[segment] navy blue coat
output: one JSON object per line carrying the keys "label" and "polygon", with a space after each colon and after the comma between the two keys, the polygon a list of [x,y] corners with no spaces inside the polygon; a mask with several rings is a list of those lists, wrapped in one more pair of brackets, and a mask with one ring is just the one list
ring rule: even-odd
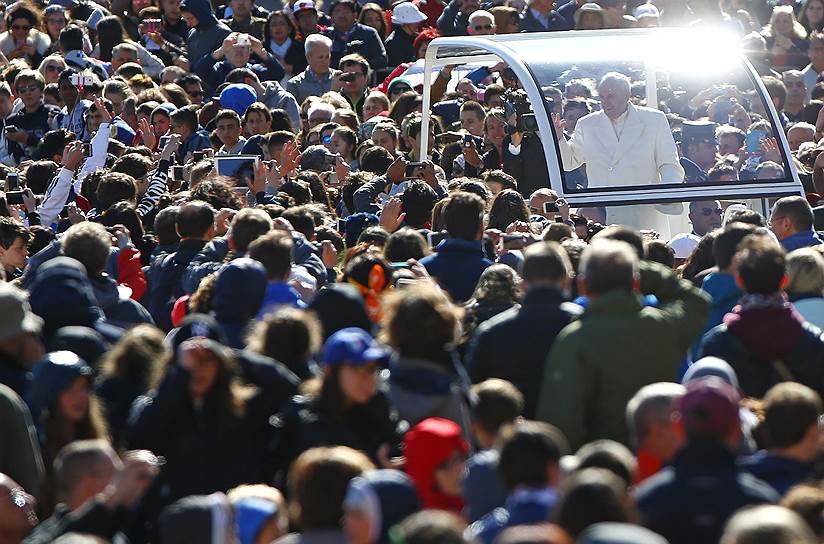
{"label": "navy blue coat", "polygon": [[464,302],[471,298],[480,277],[484,270],[493,264],[485,257],[481,241],[471,241],[459,239],[445,239],[436,248],[437,253],[426,257],[420,261],[429,273],[450,295],[455,302]]}
{"label": "navy blue coat", "polygon": [[581,308],[574,304],[565,302],[565,298],[558,290],[551,288],[534,288],[527,292],[520,307],[510,309],[482,323],[471,340],[467,356],[467,368],[474,384],[490,378],[500,378],[511,382],[523,393],[525,402],[524,417],[534,419],[542,381],[543,371],[546,359],[558,333],[581,312]]}
{"label": "navy blue coat", "polygon": [[672,464],[644,482],[636,489],[635,498],[643,525],[668,539],[671,544],[718,544],[727,519],[740,508],[750,505],[777,502],[781,498],[769,485],[737,467],[733,453],[721,444],[712,442],[693,442],[687,444],[676,456]]}

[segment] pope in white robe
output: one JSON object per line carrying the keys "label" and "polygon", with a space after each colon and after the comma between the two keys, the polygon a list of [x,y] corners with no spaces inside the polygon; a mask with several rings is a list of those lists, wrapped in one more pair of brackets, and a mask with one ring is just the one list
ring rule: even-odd
{"label": "pope in white robe", "polygon": [[[680,164],[677,148],[666,116],[659,110],[636,106],[630,103],[630,79],[620,73],[612,72],[603,76],[598,89],[603,109],[580,118],[570,139],[559,137],[559,145],[564,171],[571,171],[585,163],[589,188],[647,185],[658,183],[679,183],[683,181],[684,171]],[[637,228],[668,231],[666,216],[650,206],[608,207],[608,222],[626,224]],[[563,120],[553,115],[557,135],[563,135]],[[678,211],[669,207],[658,207],[671,213]]]}

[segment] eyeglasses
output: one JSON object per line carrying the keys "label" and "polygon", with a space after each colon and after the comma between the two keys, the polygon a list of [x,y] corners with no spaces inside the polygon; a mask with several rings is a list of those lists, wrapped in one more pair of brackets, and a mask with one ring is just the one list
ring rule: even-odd
{"label": "eyeglasses", "polygon": [[473,26],[473,27],[475,31],[484,30],[491,30],[493,29],[493,25],[489,24],[485,25],[477,25]]}
{"label": "eyeglasses", "polygon": [[12,30],[28,31],[31,29],[31,25],[12,25]]}
{"label": "eyeglasses", "polygon": [[39,90],[39,87],[35,85],[32,85],[28,86],[16,87],[18,94],[22,94]]}
{"label": "eyeglasses", "polygon": [[723,210],[720,208],[711,209],[713,208],[702,208],[701,213],[702,216],[708,217],[714,215],[719,216],[723,214]]}

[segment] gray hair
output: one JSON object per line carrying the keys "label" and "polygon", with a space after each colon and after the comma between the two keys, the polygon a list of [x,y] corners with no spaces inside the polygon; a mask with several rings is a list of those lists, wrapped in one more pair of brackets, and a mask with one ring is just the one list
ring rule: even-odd
{"label": "gray hair", "polygon": [[818,541],[802,517],[795,512],[787,508],[775,505],[761,505],[741,510],[729,520],[726,526],[720,544],[782,544],[786,543],[801,544],[812,544]]}
{"label": "gray hair", "polygon": [[635,281],[639,276],[639,259],[635,249],[626,242],[604,238],[595,240],[583,253],[579,266],[579,275],[583,280],[588,292],[595,295],[615,291],[632,291]]}
{"label": "gray hair", "polygon": [[312,34],[305,38],[305,54],[308,56],[316,45],[322,45],[331,51],[332,45],[332,40],[324,35],[318,34]]}
{"label": "gray hair", "polygon": [[476,20],[480,18],[486,19],[490,21],[494,24],[494,18],[493,14],[486,10],[480,9],[475,11],[469,16],[468,21],[468,25],[473,25]]}
{"label": "gray hair", "polygon": [[628,95],[631,91],[631,81],[629,77],[622,73],[618,72],[609,72],[603,76],[600,81],[598,87],[600,89],[606,84],[614,84],[623,87]]}
{"label": "gray hair", "polygon": [[321,101],[317,101],[310,106],[307,112],[307,119],[310,119],[315,112],[323,111],[329,113],[329,120],[334,116],[335,112],[334,106],[326,102]]}
{"label": "gray hair", "polygon": [[129,52],[134,54],[135,58],[139,57],[138,56],[138,50],[133,43],[124,42],[118,44],[113,47],[112,52],[113,55],[119,54],[121,52]]}
{"label": "gray hair", "polygon": [[683,385],[671,382],[658,382],[641,387],[626,405],[626,420],[631,438],[636,446],[642,441],[648,431],[651,422],[666,422],[670,415],[673,402],[684,395],[686,390]]}

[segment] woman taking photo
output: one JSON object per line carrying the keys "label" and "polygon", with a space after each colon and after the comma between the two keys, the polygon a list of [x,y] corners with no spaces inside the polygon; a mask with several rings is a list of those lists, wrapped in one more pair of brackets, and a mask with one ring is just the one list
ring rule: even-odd
{"label": "woman taking photo", "polygon": [[0,51],[10,60],[19,58],[25,60],[30,66],[38,66],[41,61],[48,53],[52,41],[47,33],[41,32],[42,26],[41,12],[33,5],[26,2],[18,2],[6,15],[7,31],[0,34]]}
{"label": "woman taking photo", "polygon": [[472,145],[461,145],[465,162],[465,176],[470,177],[478,177],[481,172],[488,169],[503,169],[503,144],[506,134],[506,123],[504,110],[500,108],[491,108],[484,119],[484,149],[479,151],[473,139]]}
{"label": "woman taking photo", "polygon": [[129,43],[137,49],[138,60],[147,76],[154,78],[159,78],[160,73],[165,66],[161,60],[140,44],[127,37],[120,18],[116,16],[107,16],[99,20],[97,27],[98,42],[91,55],[93,57],[105,62],[111,62],[113,48],[117,45],[123,43]]}
{"label": "woman taking photo", "polygon": [[264,31],[264,48],[275,56],[284,68],[289,78],[304,71],[307,65],[303,41],[297,39],[298,30],[293,21],[280,9],[269,14]]}
{"label": "woman taking photo", "polygon": [[340,330],[331,335],[324,345],[322,359],[322,378],[303,384],[306,395],[295,397],[274,420],[276,435],[276,465],[279,474],[285,474],[298,455],[307,449],[322,445],[344,445],[363,451],[381,465],[387,465],[389,457],[400,455],[401,434],[397,415],[377,387],[379,372],[389,358],[390,350],[377,342],[364,329],[349,327]]}

